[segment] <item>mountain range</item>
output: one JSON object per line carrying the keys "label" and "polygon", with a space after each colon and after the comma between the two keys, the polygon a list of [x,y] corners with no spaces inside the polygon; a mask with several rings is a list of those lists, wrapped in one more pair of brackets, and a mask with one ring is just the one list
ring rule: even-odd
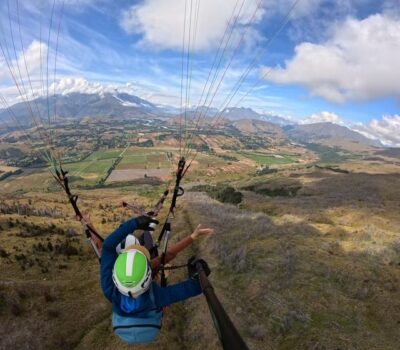
{"label": "mountain range", "polygon": [[[49,96],[49,99],[41,97],[27,103],[23,102],[13,105],[9,110],[5,109],[0,110],[0,120],[11,120],[10,109],[21,124],[31,120],[30,111],[44,120],[55,115],[60,119],[81,119],[89,116],[93,117],[98,116],[116,118],[169,118],[172,125],[179,120],[179,109],[169,106],[157,105],[134,95],[117,92],[111,93],[92,94],[80,93],[72,93],[64,95]],[[381,147],[381,143],[368,138],[344,126],[331,123],[317,123],[300,125],[279,116],[268,114],[261,114],[249,108],[226,108],[220,112],[216,109],[205,106],[186,109],[186,117],[190,120],[196,120],[199,114],[210,119],[217,117],[221,124],[229,124],[244,133],[271,137],[286,138],[301,143],[318,143],[330,146],[337,146],[345,148]]]}
{"label": "mountain range", "polygon": [[[29,102],[25,102],[17,103],[9,108],[19,121],[31,121],[31,109],[35,116],[38,115],[43,119],[47,118],[49,113],[52,118],[55,114],[58,118],[79,119],[90,116],[117,117],[152,117],[166,114],[164,109],[136,96],[124,93],[104,93],[100,94],[72,93],[71,94],[50,96],[47,98],[41,97]],[[10,120],[11,117],[7,108],[0,111],[0,120]]]}
{"label": "mountain range", "polygon": [[319,123],[307,124],[287,126],[284,128],[286,135],[300,143],[316,143],[325,144],[328,146],[338,146],[338,147],[355,149],[358,145],[376,147],[381,147],[382,145],[379,141],[370,139],[361,134],[346,127],[328,122],[321,122]]}
{"label": "mountain range", "polygon": [[256,120],[260,120],[269,122],[283,126],[296,124],[289,120],[282,117],[270,114],[262,114],[258,113],[250,108],[241,107],[239,108],[235,107],[233,108],[225,108],[222,112],[222,116],[227,119],[232,120],[251,119]]}

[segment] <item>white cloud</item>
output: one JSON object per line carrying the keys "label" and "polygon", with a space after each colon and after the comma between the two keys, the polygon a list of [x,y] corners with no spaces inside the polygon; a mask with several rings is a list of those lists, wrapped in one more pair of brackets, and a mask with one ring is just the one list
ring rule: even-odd
{"label": "white cloud", "polygon": [[[59,79],[49,87],[50,93],[63,94],[77,93],[98,94],[106,93],[123,92],[135,95],[156,104],[168,105],[176,107],[180,107],[179,93],[180,95],[180,86],[174,83],[167,85],[149,81],[131,82],[127,83],[99,82],[92,82],[80,76],[67,76]],[[247,105],[255,110],[259,110],[267,108],[281,108],[282,106],[280,99],[274,96],[264,96],[260,98],[253,97],[247,101]],[[193,106],[197,104],[199,95],[192,99],[190,105]],[[38,90],[37,94],[41,94]]]}
{"label": "white cloud", "polygon": [[102,94],[107,93],[115,93],[115,92],[132,94],[154,103],[156,104],[177,106],[177,97],[180,90],[172,86],[166,87],[162,85],[151,82],[143,82],[145,81],[137,82],[120,83],[114,82],[92,82],[80,76],[69,76],[67,77],[62,77],[50,86],[49,90],[53,95],[53,93],[65,95],[72,93]]}
{"label": "white cloud", "polygon": [[[65,95],[73,93],[101,94],[106,93],[122,92],[132,94],[138,95],[142,98],[146,86],[139,84],[127,83],[123,84],[117,83],[92,82],[82,77],[78,76],[68,77],[64,77],[60,79],[56,82],[51,84],[49,91],[53,92],[55,90],[56,94],[60,94]],[[151,89],[154,87],[146,87]]]}
{"label": "white cloud", "polygon": [[387,115],[388,116],[383,116],[381,120],[375,119],[371,120],[368,124],[362,125],[364,124],[353,125],[351,128],[361,133],[365,136],[376,140],[380,140],[384,145],[394,147],[400,147],[400,115],[395,115],[391,116]]}
{"label": "white cloud", "polygon": [[[29,75],[33,74],[39,70],[41,65],[41,61],[40,59],[44,60],[47,54],[47,45],[43,43],[37,41],[33,41],[26,49],[24,53],[17,53],[17,60],[13,59],[10,62],[8,55],[7,56],[8,60],[7,60],[16,79],[20,80],[20,72],[23,79],[27,78],[29,72]],[[7,79],[12,79],[11,73],[3,55],[2,58],[2,63],[0,67],[0,80]],[[12,55],[12,51],[9,53]]]}
{"label": "white cloud", "polygon": [[[181,50],[182,46],[183,31],[184,25],[185,1],[187,5],[186,42],[188,41],[190,6],[190,1],[182,0],[145,0],[139,4],[132,6],[127,10],[123,11],[120,23],[121,27],[129,34],[140,34],[142,37],[141,44],[145,46],[155,47],[161,49],[176,49]],[[193,50],[206,50],[218,47],[219,44],[232,13],[235,8],[236,0],[201,0],[199,8],[198,23],[195,46]],[[238,28],[249,25],[257,6],[258,0],[246,1],[238,17]],[[261,7],[254,19],[255,23],[260,20],[264,12]],[[193,13],[192,33],[193,35],[195,7],[198,1],[193,1],[192,15]],[[244,1],[239,1],[235,13],[238,14],[241,5]],[[252,41],[255,35],[250,35]]]}
{"label": "white cloud", "polygon": [[343,23],[338,24],[333,28],[331,38],[322,44],[316,44],[305,42],[296,46],[294,58],[285,61],[285,67],[274,68],[267,74],[270,68],[264,67],[261,74],[266,74],[266,79],[276,83],[285,84],[299,84],[307,87],[312,95],[322,97],[332,102],[339,103],[354,100],[358,101],[369,100],[384,97],[400,97],[400,71],[398,67],[400,60],[400,22],[390,17],[377,14],[362,20],[349,18]]}
{"label": "white cloud", "polygon": [[[4,56],[0,58],[0,84],[4,86],[0,87],[0,92],[10,105],[14,103],[24,101],[26,98],[31,99],[42,94],[45,87],[45,82],[43,81],[46,77],[45,63],[45,59],[47,55],[48,49],[47,45],[38,41],[33,41],[25,50],[25,52],[16,52],[17,58],[9,57],[6,50],[7,61]],[[13,55],[13,51],[11,51],[9,55]]]}
{"label": "white cloud", "polygon": [[[349,9],[355,0],[200,0],[200,5],[197,44],[197,50],[206,50],[216,48],[219,44],[236,4],[236,16],[240,12],[237,22],[238,26],[232,36],[237,39],[240,35],[239,31],[244,26],[248,26],[260,22],[262,18],[271,19],[280,19],[285,17],[290,9],[290,20],[295,21],[307,18],[310,19],[310,15],[315,15],[326,4],[329,12],[342,13]],[[129,34],[142,34],[141,44],[162,49],[181,49],[183,32],[183,22],[185,10],[185,1],[187,6],[187,18],[189,17],[191,0],[142,0],[137,4],[122,12],[120,23],[121,27]],[[251,42],[259,39],[264,35],[250,29],[245,38]],[[193,0],[193,13],[196,6],[198,0]],[[259,5],[259,9],[253,19],[253,14]],[[243,3],[242,12],[239,11]]]}
{"label": "white cloud", "polygon": [[311,124],[315,123],[328,122],[341,125],[344,125],[344,120],[340,117],[337,114],[325,111],[323,111],[312,115],[305,119],[304,119],[299,122],[301,124]]}
{"label": "white cloud", "polygon": [[54,91],[58,94],[67,95],[67,94],[79,92],[79,93],[96,94],[107,92],[109,92],[116,89],[115,85],[113,89],[109,86],[105,86],[99,83],[92,83],[81,77],[67,77],[59,80],[51,85],[50,90]]}

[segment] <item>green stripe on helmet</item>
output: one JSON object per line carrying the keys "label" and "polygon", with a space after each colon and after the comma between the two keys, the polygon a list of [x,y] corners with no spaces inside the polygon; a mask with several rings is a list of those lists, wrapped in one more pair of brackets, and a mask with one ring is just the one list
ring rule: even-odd
{"label": "green stripe on helmet", "polygon": [[[147,259],[143,253],[137,250],[122,252],[118,257],[115,263],[114,268],[116,277],[118,280],[118,282],[127,287],[133,287],[137,285],[145,276],[148,268],[147,263]],[[132,254],[134,255],[132,260]],[[129,255],[131,256],[129,259]]]}

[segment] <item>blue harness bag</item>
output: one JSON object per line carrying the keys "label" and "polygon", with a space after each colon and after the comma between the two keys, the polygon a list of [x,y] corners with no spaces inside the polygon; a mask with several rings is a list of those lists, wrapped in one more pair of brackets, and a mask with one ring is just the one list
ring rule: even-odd
{"label": "blue harness bag", "polygon": [[114,332],[121,340],[131,345],[145,343],[154,342],[160,331],[162,323],[162,311],[156,307],[152,289],[150,289],[150,297],[154,308],[150,309],[147,313],[138,317],[133,316],[127,317],[121,316],[114,312],[112,316],[112,324]]}

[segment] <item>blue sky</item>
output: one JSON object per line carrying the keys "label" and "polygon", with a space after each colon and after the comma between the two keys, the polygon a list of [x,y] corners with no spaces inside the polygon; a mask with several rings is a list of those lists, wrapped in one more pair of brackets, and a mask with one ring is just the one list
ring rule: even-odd
{"label": "blue sky", "polygon": [[[209,104],[214,93],[213,106],[219,108],[227,107],[224,101],[252,61],[253,67],[228,106],[247,106],[261,112],[277,114],[302,122],[329,121],[349,126],[370,137],[382,139],[389,145],[400,145],[400,68],[400,0],[202,0],[186,0],[186,45],[188,41],[189,26],[192,34],[190,56],[191,85],[187,105]],[[2,0],[0,4],[0,38],[4,49],[8,48],[11,62],[23,64],[23,46],[33,88],[25,91],[27,95],[38,95],[46,85],[47,55],[49,51],[49,90],[64,93],[75,91],[90,92],[110,91],[116,89],[132,93],[156,103],[179,106],[181,102],[182,43],[185,13],[185,0],[144,0],[138,1],[72,0],[35,0],[28,2],[20,0]],[[232,33],[220,66],[215,85],[207,101],[200,101],[200,96],[218,48],[229,22],[228,31]],[[21,98],[7,70],[4,56],[0,54],[0,92],[11,104]],[[59,35],[56,77],[53,73],[59,20],[62,13],[62,17]],[[47,43],[53,3],[55,4],[50,39]],[[22,67],[22,80],[27,84],[27,75]],[[286,15],[289,20],[277,35]],[[11,38],[15,40],[16,50],[14,54]],[[192,7],[192,27],[188,24]],[[197,31],[193,29],[197,17]],[[221,78],[219,89],[215,90]]]}

